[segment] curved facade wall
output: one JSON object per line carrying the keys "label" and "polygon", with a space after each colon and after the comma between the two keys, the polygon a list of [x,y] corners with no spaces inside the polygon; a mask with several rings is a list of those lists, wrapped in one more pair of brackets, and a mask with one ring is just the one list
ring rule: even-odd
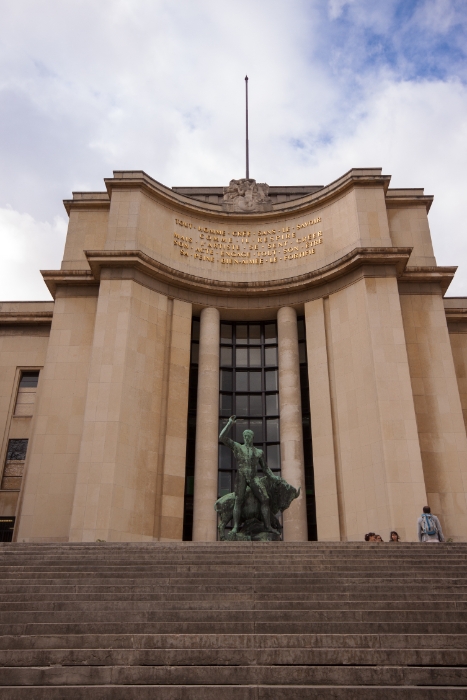
{"label": "curved facade wall", "polygon": [[[258,210],[233,211],[215,188],[166,188],[141,172],[115,172],[102,193],[78,193],[64,203],[71,218],[61,270],[42,272],[55,302],[0,305],[0,328],[2,464],[6,469],[9,439],[29,439],[18,488],[0,490],[0,515],[16,517],[14,536],[18,541],[175,541],[183,538],[192,317],[200,318],[194,477],[190,474],[194,540],[216,540],[215,498],[218,485],[218,458],[220,330],[221,322],[277,322],[281,466],[283,476],[302,489],[302,495],[284,515],[284,540],[297,541],[308,538],[305,478],[302,405],[297,317],[304,318],[305,326],[317,534],[318,540],[355,540],[371,529],[387,537],[393,528],[407,541],[416,539],[416,519],[427,502],[440,517],[448,538],[467,540],[467,441],[465,425],[465,301],[443,298],[456,268],[436,266],[427,215],[432,199],[420,190],[394,190],[379,169],[354,169],[327,187],[287,188],[295,193],[274,196]],[[41,370],[32,415],[15,417],[15,404],[22,372]]]}

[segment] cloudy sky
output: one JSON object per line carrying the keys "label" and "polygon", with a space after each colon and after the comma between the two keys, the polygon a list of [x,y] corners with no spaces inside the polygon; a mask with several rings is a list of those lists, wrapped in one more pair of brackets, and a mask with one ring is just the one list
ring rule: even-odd
{"label": "cloudy sky", "polygon": [[75,190],[100,190],[114,169],[141,169],[168,186],[223,185],[244,174],[244,75],[250,77],[250,176],[270,184],[328,184],[352,167],[382,167],[395,187],[421,187],[435,196],[430,221],[438,264],[460,266],[449,295],[467,295],[467,246],[465,204],[467,197],[467,0],[118,0],[0,0],[0,300],[50,299],[38,270],[59,268],[68,220],[61,201]]}

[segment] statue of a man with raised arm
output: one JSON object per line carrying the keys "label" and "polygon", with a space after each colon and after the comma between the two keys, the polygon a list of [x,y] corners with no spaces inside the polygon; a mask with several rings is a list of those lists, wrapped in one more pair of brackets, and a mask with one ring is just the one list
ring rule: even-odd
{"label": "statue of a man with raised arm", "polygon": [[245,498],[246,487],[249,486],[252,492],[260,504],[262,520],[267,531],[279,535],[280,533],[271,526],[271,516],[269,504],[269,497],[265,488],[257,473],[258,466],[272,479],[276,478],[266,463],[262,450],[253,446],[254,433],[250,430],[243,431],[244,445],[238,443],[227,437],[227,433],[236,421],[236,416],[231,416],[220,434],[219,439],[233,451],[238,464],[238,468],[235,489],[235,501],[233,515],[233,527],[231,534],[235,535],[238,531],[242,509]]}

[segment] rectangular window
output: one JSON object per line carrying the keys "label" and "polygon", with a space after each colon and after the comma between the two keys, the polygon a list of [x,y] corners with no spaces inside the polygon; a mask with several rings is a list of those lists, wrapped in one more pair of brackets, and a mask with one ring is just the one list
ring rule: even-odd
{"label": "rectangular window", "polygon": [[199,348],[200,328],[200,321],[197,317],[192,319],[189,383],[188,406],[187,437],[185,478],[184,510],[183,533],[183,541],[192,541],[193,511],[194,479],[196,428],[197,393],[198,383]]}
{"label": "rectangular window", "polygon": [[316,509],[315,504],[314,475],[312,445],[311,422],[309,392],[309,382],[307,360],[306,337],[305,318],[298,318],[298,330],[299,352],[302,420],[304,455],[306,499],[308,531],[308,541],[317,541]]}
{"label": "rectangular window", "polygon": [[21,486],[28,444],[28,439],[10,439],[8,443],[6,461],[3,471],[0,488],[3,490],[19,490]]}
{"label": "rectangular window", "polygon": [[15,517],[10,517],[0,516],[0,542],[11,542],[13,535],[15,523]]}
{"label": "rectangular window", "polygon": [[[280,473],[280,431],[278,381],[277,324],[273,322],[257,323],[233,323],[222,322],[220,337],[220,392],[219,431],[223,428],[231,414],[237,415],[237,422],[230,430],[229,437],[237,442],[244,443],[243,432],[247,429],[254,431],[254,445],[262,449],[268,464],[273,471]],[[219,497],[235,489],[236,464],[230,449],[219,443],[219,464],[218,493]],[[227,410],[232,405],[232,411]]]}
{"label": "rectangular window", "polygon": [[39,375],[39,371],[24,371],[21,374],[17,397],[14,414],[16,416],[32,416],[33,414]]}
{"label": "rectangular window", "polygon": [[7,461],[23,461],[26,459],[26,455],[28,443],[28,439],[10,439],[8,443],[7,454]]}

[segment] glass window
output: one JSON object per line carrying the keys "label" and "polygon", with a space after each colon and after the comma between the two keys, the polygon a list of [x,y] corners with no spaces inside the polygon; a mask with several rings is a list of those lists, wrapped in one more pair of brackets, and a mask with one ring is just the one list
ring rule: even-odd
{"label": "glass window", "polygon": [[305,339],[305,323],[303,319],[299,319],[297,322],[298,336],[298,340],[300,341],[304,341]]}
{"label": "glass window", "polygon": [[222,366],[231,366],[232,364],[232,348],[230,347],[221,347],[220,352],[220,361]]}
{"label": "glass window", "polygon": [[193,319],[192,324],[192,340],[197,341],[199,341],[200,337],[200,321],[196,319]]}
{"label": "glass window", "polygon": [[220,407],[221,415],[228,416],[232,415],[232,394],[220,394]]}
{"label": "glass window", "polygon": [[[261,366],[261,348],[250,348],[249,352],[250,354],[250,366]],[[269,347],[268,350],[270,349]]]}
{"label": "glass window", "polygon": [[39,370],[34,372],[23,372],[21,376],[19,387],[22,388],[34,388],[38,386]]}
{"label": "glass window", "polygon": [[250,386],[249,387],[250,391],[261,391],[261,372],[250,372],[249,377],[249,382]]}
{"label": "glass window", "polygon": [[265,344],[277,343],[277,332],[275,323],[269,323],[264,325],[264,332]]}
{"label": "glass window", "polygon": [[219,484],[218,488],[219,498],[231,492],[232,491],[231,484],[231,472],[219,472]]}
{"label": "glass window", "polygon": [[221,380],[220,382],[222,391],[232,391],[233,387],[232,371],[230,370],[222,370],[221,373]]}
{"label": "glass window", "polygon": [[[245,321],[238,323],[222,322],[220,346],[221,359],[220,378],[220,404],[219,415],[220,429],[225,426],[229,415],[236,413],[237,423],[230,428],[229,437],[240,444],[244,442],[243,432],[248,429],[254,433],[254,445],[262,450],[271,467],[276,473],[280,473],[280,455],[279,442],[280,436],[278,371],[277,324],[272,321],[251,323]],[[219,448],[219,475],[218,487],[220,496],[234,489],[237,465],[229,448],[220,443]],[[302,364],[301,368],[306,370],[306,364]]]}
{"label": "glass window", "polygon": [[221,343],[226,344],[231,344],[232,342],[232,325],[230,324],[221,323],[220,334],[221,339]]}
{"label": "glass window", "polygon": [[264,439],[263,434],[263,423],[262,419],[254,420],[250,420],[250,428],[254,433],[254,440],[255,444],[262,443]]}
{"label": "glass window", "polygon": [[267,394],[266,397],[266,415],[270,416],[272,415],[276,415],[279,413],[278,400],[278,394]]}
{"label": "glass window", "polygon": [[237,422],[232,430],[232,439],[234,439],[241,444],[243,441],[243,433],[248,427],[248,421],[243,418],[237,418]]}
{"label": "glass window", "polygon": [[277,366],[278,362],[277,361],[277,347],[269,347],[265,348],[265,365],[270,366]]}
{"label": "glass window", "polygon": [[28,439],[10,439],[8,443],[7,454],[7,461],[23,461],[26,459],[26,455],[28,443]]}
{"label": "glass window", "polygon": [[262,398],[261,394],[257,395],[250,395],[250,416],[261,416],[263,412],[262,409]]}
{"label": "glass window", "polygon": [[278,375],[277,370],[270,370],[265,372],[265,377],[266,391],[278,391]]}
{"label": "glass window", "polygon": [[236,343],[239,344],[245,344],[247,343],[248,335],[248,326],[246,325],[237,325],[236,328]]}
{"label": "glass window", "polygon": [[186,495],[190,495],[193,496],[194,492],[194,476],[186,476],[186,478],[185,491]]}
{"label": "glass window", "polygon": [[306,348],[305,343],[300,342],[302,343],[299,343],[299,360],[300,364],[306,363],[307,359],[306,358]]}
{"label": "glass window", "polygon": [[236,362],[237,366],[242,366],[246,367],[248,364],[248,352],[247,348],[237,348],[236,351]]}
{"label": "glass window", "polygon": [[250,343],[255,344],[259,344],[261,340],[261,326],[259,325],[250,325],[249,328],[249,335]]}
{"label": "glass window", "polygon": [[236,374],[236,390],[239,391],[248,391],[248,373],[246,372],[241,372],[237,371]]}
{"label": "glass window", "polygon": [[236,395],[236,414],[242,416],[248,415],[248,395]]}
{"label": "glass window", "polygon": [[219,469],[231,469],[231,449],[224,445],[222,443],[219,447]]}
{"label": "glass window", "polygon": [[219,435],[227,423],[228,422],[228,418],[223,418],[221,417],[219,421]]}
{"label": "glass window", "polygon": [[271,442],[278,442],[280,438],[279,437],[279,420],[276,418],[266,420],[267,426],[267,440]]}
{"label": "glass window", "polygon": [[271,470],[280,470],[280,445],[267,445],[267,463]]}

